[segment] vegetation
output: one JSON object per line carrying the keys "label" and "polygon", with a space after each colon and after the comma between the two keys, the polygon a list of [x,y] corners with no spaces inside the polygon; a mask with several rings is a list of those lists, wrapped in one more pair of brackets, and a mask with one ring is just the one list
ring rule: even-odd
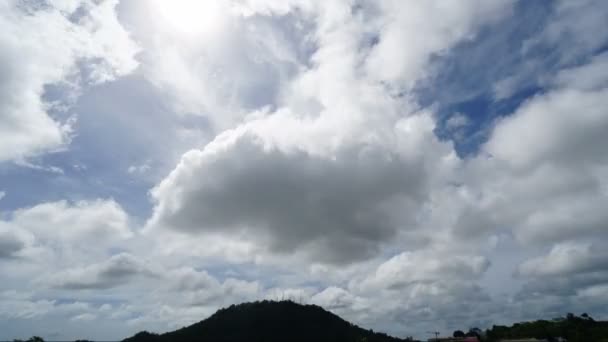
{"label": "vegetation", "polygon": [[454,330],[453,337],[458,338],[463,338],[465,337],[465,333],[464,332],[460,330],[456,330],[455,332]]}
{"label": "vegetation", "polygon": [[510,327],[494,325],[492,328],[486,331],[486,340],[490,342],[497,341],[504,339],[529,338],[546,339],[550,341],[555,340],[560,337],[565,339],[569,342],[608,342],[608,322],[604,321],[596,321],[584,312],[580,317],[568,312],[567,317],[562,317],[551,320],[539,320],[531,322],[527,322],[517,323]]}
{"label": "vegetation", "polygon": [[270,342],[329,341],[342,342],[396,342],[405,340],[392,337],[385,334],[366,330],[348,322],[318,306],[312,305],[302,305],[289,301],[274,302],[270,301],[263,301],[236,305],[218,311],[207,319],[193,325],[171,332],[159,335],[146,332],[141,332],[130,338],[125,339],[124,342],[175,341],[207,341],[222,342],[243,341],[254,342],[259,341]]}
{"label": "vegetation", "polygon": [[44,340],[40,337],[36,336],[32,336],[32,337],[24,341],[23,340],[19,340],[17,339],[12,342],[44,342]]}
{"label": "vegetation", "polygon": [[[364,342],[386,342],[413,341],[413,338],[400,339],[361,328],[315,305],[302,305],[289,301],[274,302],[264,301],[230,306],[220,310],[205,320],[172,332],[157,334],[144,331],[124,340],[123,342],[161,342],[194,341],[231,342],[242,341],[254,342],[305,341]],[[483,342],[494,342],[506,339],[517,339],[532,338],[551,341],[562,341],[561,338],[569,342],[608,342],[608,321],[597,321],[585,313],[579,316],[569,313],[565,317],[517,323],[511,326],[496,325],[484,332],[477,328],[471,328],[466,333],[460,329],[453,332],[454,338],[477,337]],[[14,342],[45,342],[41,337],[34,336],[26,340],[14,340]],[[88,342],[83,339],[75,342]]]}

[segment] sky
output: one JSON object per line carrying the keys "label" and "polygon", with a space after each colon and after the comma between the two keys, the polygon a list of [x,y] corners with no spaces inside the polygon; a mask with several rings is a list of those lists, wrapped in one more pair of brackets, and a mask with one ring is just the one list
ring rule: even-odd
{"label": "sky", "polygon": [[341,0],[217,0],[6,0],[0,2],[0,341],[37,335],[52,340],[76,339],[119,340],[143,329],[162,333],[204,319],[221,307],[245,301],[286,299],[319,305],[357,324],[399,336],[429,337],[429,330],[448,335],[457,330],[586,312],[597,319],[608,319],[608,40],[608,3],[602,0],[552,1],[467,0],[381,1]]}

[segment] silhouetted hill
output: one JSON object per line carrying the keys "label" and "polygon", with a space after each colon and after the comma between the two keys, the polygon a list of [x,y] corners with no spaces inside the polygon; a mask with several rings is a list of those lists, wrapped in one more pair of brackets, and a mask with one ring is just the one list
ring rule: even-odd
{"label": "silhouetted hill", "polygon": [[189,341],[232,342],[236,341],[251,342],[315,342],[319,341],[352,342],[390,342],[405,341],[400,339],[391,337],[385,334],[363,329],[316,305],[302,305],[289,301],[274,302],[270,301],[257,302],[235,305],[222,309],[203,321],[175,331],[159,335],[146,332],[141,332],[130,338],[125,339],[124,342],[140,342],[159,341],[166,342]]}

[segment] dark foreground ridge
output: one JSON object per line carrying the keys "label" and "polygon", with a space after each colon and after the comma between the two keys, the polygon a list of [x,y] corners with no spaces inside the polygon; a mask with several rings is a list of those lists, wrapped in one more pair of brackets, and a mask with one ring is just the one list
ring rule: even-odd
{"label": "dark foreground ridge", "polygon": [[221,309],[205,320],[172,332],[165,333],[160,335],[146,332],[141,332],[132,337],[125,339],[124,342],[151,342],[164,341],[179,342],[183,341],[242,342],[305,342],[321,341],[344,342],[396,342],[405,340],[392,337],[385,334],[363,329],[316,305],[303,305],[290,301],[262,301],[235,305]]}

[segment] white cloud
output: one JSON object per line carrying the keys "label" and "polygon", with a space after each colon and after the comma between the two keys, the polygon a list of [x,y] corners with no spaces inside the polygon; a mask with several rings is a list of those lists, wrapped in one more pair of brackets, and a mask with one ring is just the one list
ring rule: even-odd
{"label": "white cloud", "polygon": [[[556,82],[564,81],[562,72],[562,68],[577,66],[588,61],[591,57],[599,52],[608,40],[608,35],[604,32],[598,32],[597,28],[608,19],[608,9],[599,0],[583,0],[575,3],[565,0],[561,0],[553,2],[551,10],[545,18],[546,22],[538,31],[534,30],[532,36],[517,37],[522,40],[522,44],[517,46],[515,53],[508,52],[508,57],[503,59],[504,53],[494,56],[492,50],[480,55],[488,59],[487,53],[492,65],[498,65],[500,69],[509,71],[501,74],[502,79],[492,79],[495,100],[505,100],[522,90],[529,90],[537,86],[545,87]],[[514,21],[513,25],[524,28],[528,25],[533,25],[527,17],[521,16],[518,21]],[[583,83],[593,83],[597,75],[591,75],[590,68],[586,68],[589,79]],[[489,43],[490,49],[495,49],[493,38]],[[507,62],[507,67],[503,64],[503,60]],[[597,69],[601,75],[602,70]]]}
{"label": "white cloud", "polygon": [[17,227],[12,227],[9,225],[0,221],[0,259],[7,258],[11,258],[23,256],[27,249],[33,245],[34,241],[34,236],[29,232]]}
{"label": "white cloud", "polygon": [[97,289],[107,289],[126,284],[135,277],[142,275],[149,276],[157,276],[155,271],[150,267],[130,254],[122,253],[113,256],[107,260],[99,263],[88,265],[84,267],[79,267],[62,270],[50,275],[43,277],[40,281],[49,286],[64,289],[74,290]]}
{"label": "white cloud", "polygon": [[564,70],[558,78],[562,80],[544,94],[535,96],[522,104],[513,114],[498,121],[489,139],[478,156],[467,163],[462,178],[461,198],[466,205],[461,208],[454,225],[453,234],[469,238],[504,230],[512,232],[521,243],[541,245],[584,237],[605,238],[604,229],[607,218],[600,206],[608,199],[606,171],[608,160],[600,147],[608,144],[604,132],[608,127],[608,117],[604,108],[608,92],[600,76],[588,84],[582,85],[580,81],[588,71],[603,63],[603,59],[599,56],[586,65]]}
{"label": "white cloud", "polygon": [[0,4],[0,48],[3,52],[0,62],[0,74],[3,81],[0,90],[1,116],[0,135],[0,161],[17,160],[33,155],[60,148],[69,141],[72,132],[71,121],[58,119],[50,114],[51,103],[44,99],[46,86],[64,84],[78,88],[78,78],[84,77],[79,70],[79,62],[87,61],[86,67],[90,82],[102,82],[131,72],[137,65],[134,56],[137,49],[117,20],[114,8],[118,1],[93,2],[89,1],[53,2],[43,7],[11,0]]}
{"label": "white cloud", "polygon": [[495,157],[517,168],[534,166],[544,163],[576,162],[581,163],[602,163],[606,161],[605,154],[599,148],[607,143],[605,132],[608,122],[608,116],[604,109],[607,103],[608,90],[604,89],[586,92],[569,89],[553,91],[546,95],[536,97],[524,105],[513,115],[506,118],[496,127],[489,142],[486,146],[486,151]]}
{"label": "white cloud", "polygon": [[21,281],[30,281],[32,277],[55,273],[59,270],[74,268],[84,264],[97,262],[113,251],[122,251],[146,242],[134,242],[134,234],[127,215],[117,203],[111,200],[96,200],[71,203],[64,201],[42,203],[28,208],[17,209],[0,222],[0,236],[2,256],[13,261],[1,265],[4,272],[10,273],[14,279]]}
{"label": "white cloud", "polygon": [[0,307],[0,317],[11,318],[24,318],[29,319],[43,315],[49,312],[55,304],[54,301],[44,300],[33,300],[30,295],[24,295],[13,290],[11,291],[6,291],[0,292],[0,303],[3,303]]}
{"label": "white cloud", "polygon": [[345,310],[350,311],[361,309],[365,309],[366,304],[364,299],[356,296],[342,288],[334,286],[330,286],[315,294],[310,298],[310,302],[323,307],[328,310],[335,311]]}
{"label": "white cloud", "polygon": [[554,84],[559,87],[564,87],[577,89],[583,91],[587,91],[608,86],[607,81],[608,83],[608,53],[603,53],[593,58],[588,64],[563,70],[558,73],[553,81]]}
{"label": "white cloud", "polygon": [[15,225],[31,232],[41,239],[56,240],[68,242],[87,241],[96,241],[100,243],[111,241],[117,241],[129,238],[133,235],[130,228],[128,216],[117,203],[112,200],[97,200],[93,201],[81,201],[73,204],[63,201],[43,203],[32,207],[16,210],[10,222]]}
{"label": "white cloud", "polygon": [[517,268],[517,275],[527,281],[519,294],[521,298],[528,300],[535,298],[549,298],[553,296],[560,296],[565,300],[570,300],[581,303],[581,307],[599,305],[608,300],[608,296],[602,296],[604,287],[608,285],[608,270],[606,266],[608,262],[608,256],[602,244],[576,241],[569,241],[554,245],[548,253],[525,261]]}
{"label": "white cloud", "polygon": [[[390,32],[379,30],[379,46],[369,45],[370,29],[365,24],[378,22],[396,26],[389,30],[407,31],[393,15],[407,15],[408,11],[393,9],[390,4],[375,11],[362,7],[375,15],[368,17],[350,9],[350,4],[333,3],[305,9],[305,13],[312,16],[315,26],[303,26],[314,39],[316,48],[310,56],[311,65],[292,77],[284,88],[278,110],[262,110],[249,114],[245,122],[220,134],[204,148],[187,152],[174,171],[152,191],[157,207],[147,227],[167,228],[202,237],[217,236],[233,241],[230,245],[245,248],[256,257],[268,254],[294,253],[332,263],[343,263],[374,256],[382,246],[402,234],[419,228],[415,218],[425,204],[431,187],[448,181],[442,177],[459,163],[450,145],[439,142],[433,133],[434,123],[430,112],[421,112],[406,98],[392,96],[380,81],[399,89],[403,80],[414,82],[421,75],[407,71],[421,68],[432,55],[467,37],[481,24],[498,16],[506,5],[498,2],[486,6],[485,2],[461,11],[434,5],[415,7],[420,14],[440,10],[459,24],[453,36],[444,28],[427,25],[426,40],[436,42],[429,48],[396,44],[395,39],[408,40],[409,35],[393,37]],[[386,45],[397,46],[415,59],[410,64],[395,70],[398,79],[384,79],[377,67],[390,64],[377,61]],[[478,21],[477,9],[488,18]],[[240,254],[224,247],[226,254]],[[295,60],[303,66],[306,60]]]}
{"label": "white cloud", "polygon": [[446,127],[451,130],[455,130],[463,127],[469,124],[471,122],[470,121],[467,116],[461,113],[457,113],[453,115],[446,121]]}
{"label": "white cloud", "polygon": [[[64,321],[119,321],[130,329],[170,330],[202,319],[221,306],[248,300],[285,297],[323,305],[359,324],[401,334],[438,329],[448,330],[558,312],[571,305],[595,308],[606,304],[606,256],[601,248],[606,240],[608,181],[606,93],[606,55],[581,60],[544,81],[545,91],[531,98],[505,118],[496,121],[479,153],[460,160],[451,143],[436,137],[438,116],[433,107],[421,108],[415,84],[436,76],[433,63],[438,56],[449,57],[455,43],[473,43],[480,28],[509,16],[510,1],[430,1],[422,3],[283,2],[246,1],[215,8],[212,22],[177,22],[175,17],[157,16],[159,9],[143,1],[122,3],[120,17],[142,46],[140,76],[155,85],[178,115],[195,114],[208,118],[216,137],[202,145],[189,146],[173,170],[151,190],[152,216],[131,218],[115,200],[61,201],[42,203],[4,213],[0,222],[0,268],[10,279],[0,289],[12,289],[27,283],[35,297],[6,292],[0,298],[0,316],[15,318],[49,317],[61,310]],[[34,99],[35,117],[51,120],[45,125],[59,131],[54,147],[66,141],[60,119],[51,119],[42,100],[44,85],[75,79],[77,65],[84,83],[98,83],[132,71],[132,44],[116,19],[113,1],[89,3],[88,11],[77,10],[82,1],[53,2],[60,10],[41,10],[24,19],[38,29],[54,24],[75,30],[59,52],[43,44],[25,47],[52,50],[47,64],[27,53],[24,65],[40,65],[39,69],[21,67],[7,85]],[[523,45],[525,49],[554,44],[577,28],[565,22],[582,7],[561,2],[548,20],[560,20]],[[456,134],[476,129],[478,113],[467,108],[467,116],[458,113],[445,121],[445,128]],[[158,160],[137,155],[118,168],[135,178],[154,171]],[[496,84],[497,95],[510,96],[526,80],[515,78]],[[68,292],[80,302],[68,307],[51,299]],[[133,223],[147,220],[144,234],[137,234]],[[108,42],[122,39],[116,57]],[[95,168],[93,164],[80,174],[88,180]],[[514,284],[496,284],[495,273]],[[168,16],[189,16],[184,7]],[[501,244],[502,235],[513,242],[507,248]],[[229,267],[235,271],[218,276],[218,271]],[[13,41],[7,52],[21,46]],[[61,179],[71,176],[68,167]],[[415,329],[402,322],[416,322]],[[8,65],[17,65],[14,55]]]}
{"label": "white cloud", "polygon": [[530,45],[539,44],[555,44],[560,53],[560,62],[565,63],[572,62],[586,54],[598,51],[608,39],[608,33],[596,30],[608,19],[608,9],[600,2],[596,0],[585,0],[574,3],[566,0],[560,0],[556,5],[552,20],[545,26],[538,37],[526,43],[523,48],[530,48]]}
{"label": "white cloud", "polygon": [[[257,244],[256,253],[267,251],[280,254],[299,252],[326,262],[344,263],[374,255],[379,246],[397,236],[399,231],[415,229],[414,216],[425,200],[426,187],[435,180],[427,167],[442,168],[442,161],[437,154],[444,150],[449,161],[449,151],[432,136],[432,124],[421,114],[399,121],[391,138],[396,146],[385,146],[364,142],[338,148],[328,156],[306,151],[307,146],[298,146],[279,131],[276,138],[269,128],[273,120],[255,122],[238,130],[227,132],[201,150],[193,150],[186,154],[177,168],[152,192],[157,204],[154,215],[148,224],[150,229],[167,228],[195,235],[210,234],[234,234]],[[308,141],[307,145],[319,143],[320,139]],[[426,154],[421,152],[428,149],[435,152]],[[301,132],[307,133],[307,127],[303,126]],[[314,126],[309,129],[315,135]]]}
{"label": "white cloud", "polygon": [[[427,64],[431,56],[445,54],[450,46],[464,39],[471,39],[479,26],[489,23],[509,13],[510,1],[429,1],[410,3],[406,7],[399,0],[378,2],[378,7],[382,14],[374,23],[378,28],[378,44],[371,49],[370,56],[366,61],[366,70],[376,79],[387,82],[392,85],[403,85],[407,87],[413,86],[415,81],[425,76],[429,69]],[[441,20],[428,20],[430,13]]]}
{"label": "white cloud", "polygon": [[446,258],[442,258],[432,253],[440,253],[433,251],[428,252],[405,252],[395,256],[380,265],[373,275],[364,281],[362,287],[389,288],[393,288],[397,289],[416,283],[430,283],[440,281],[447,281],[455,279],[462,279],[468,282],[478,278],[486,271],[489,266],[489,261],[485,258],[481,256],[464,256],[458,255]]}
{"label": "white cloud", "polygon": [[97,316],[91,313],[85,313],[78,315],[71,318],[71,320],[76,321],[92,321],[98,318],[97,317]]}
{"label": "white cloud", "polygon": [[593,286],[583,290],[579,293],[582,298],[588,298],[592,301],[601,302],[605,301],[607,297],[608,299],[608,284],[601,284],[603,285]]}
{"label": "white cloud", "polygon": [[143,174],[149,171],[151,167],[150,164],[146,163],[139,165],[132,165],[128,167],[127,172],[130,174]]}
{"label": "white cloud", "polygon": [[555,245],[547,255],[529,260],[520,265],[519,272],[522,276],[557,276],[566,277],[578,273],[592,272],[598,270],[603,270],[608,263],[608,252],[598,246],[587,243],[587,244],[568,242]]}
{"label": "white cloud", "polygon": [[[173,104],[174,111],[179,114],[201,115],[207,117],[214,126],[220,130],[230,127],[241,120],[250,111],[277,102],[285,82],[297,72],[300,67],[303,52],[295,41],[306,42],[305,33],[296,25],[304,25],[303,18],[295,16],[289,21],[272,16],[258,15],[243,15],[236,4],[229,2],[200,3],[193,1],[182,1],[168,5],[163,1],[142,1],[129,4],[126,20],[135,22],[135,35],[145,48],[141,55],[143,75],[166,94]],[[188,20],[188,13],[208,13],[209,19]],[[141,13],[159,20],[141,22]]]}
{"label": "white cloud", "polygon": [[180,291],[206,290],[220,287],[220,283],[214,278],[204,271],[197,271],[191,268],[182,268],[172,272],[171,277],[174,282],[173,286],[175,290]]}
{"label": "white cloud", "polygon": [[0,292],[0,317],[7,318],[26,318],[24,319],[40,318],[46,315],[51,314],[63,316],[66,315],[70,316],[76,313],[82,313],[93,309],[89,303],[75,301],[77,302],[60,303],[56,300],[36,299],[34,293],[22,291],[9,290]]}

